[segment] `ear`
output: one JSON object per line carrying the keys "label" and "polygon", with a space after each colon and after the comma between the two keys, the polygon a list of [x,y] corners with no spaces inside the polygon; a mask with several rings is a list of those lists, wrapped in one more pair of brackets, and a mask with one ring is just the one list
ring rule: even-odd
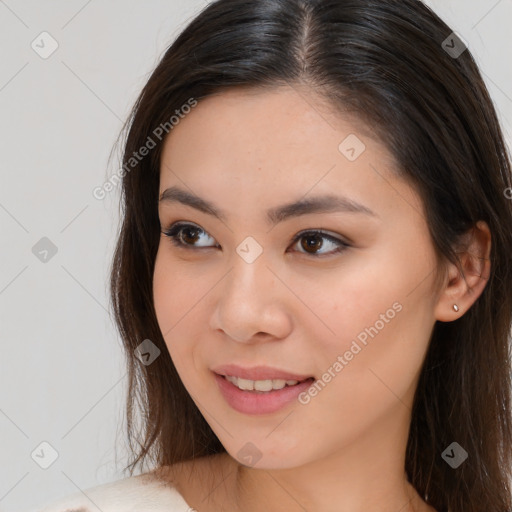
{"label": "ear", "polygon": [[[487,283],[490,273],[491,234],[487,223],[479,220],[474,227],[464,234],[460,245],[461,251],[457,252],[464,274],[462,276],[456,265],[450,262],[448,266],[446,278],[442,288],[439,292],[439,297],[435,309],[435,318],[440,321],[449,322],[458,319],[469,309],[482,293]],[[454,304],[458,307],[458,311],[454,311]]]}

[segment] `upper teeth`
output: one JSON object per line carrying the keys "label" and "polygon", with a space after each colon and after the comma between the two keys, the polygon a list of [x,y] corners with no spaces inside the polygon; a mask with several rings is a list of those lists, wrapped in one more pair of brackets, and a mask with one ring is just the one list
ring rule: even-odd
{"label": "upper teeth", "polygon": [[259,380],[255,381],[226,375],[226,379],[242,390],[270,391],[271,389],[278,390],[283,388],[287,385],[292,386],[299,382],[296,380],[271,379],[265,380]]}

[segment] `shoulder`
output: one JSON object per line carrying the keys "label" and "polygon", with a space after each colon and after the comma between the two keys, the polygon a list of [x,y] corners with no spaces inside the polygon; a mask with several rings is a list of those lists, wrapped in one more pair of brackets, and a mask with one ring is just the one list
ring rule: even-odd
{"label": "shoulder", "polygon": [[41,508],[29,512],[94,512],[99,509],[103,512],[139,512],[143,510],[149,512],[188,512],[192,510],[175,487],[169,484],[165,484],[151,473],[130,477],[79,491],[56,500]]}

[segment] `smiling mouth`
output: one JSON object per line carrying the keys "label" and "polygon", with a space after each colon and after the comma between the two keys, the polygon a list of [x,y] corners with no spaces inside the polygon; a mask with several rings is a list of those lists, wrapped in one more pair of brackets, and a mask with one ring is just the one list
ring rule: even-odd
{"label": "smiling mouth", "polygon": [[228,375],[219,375],[239,389],[243,391],[248,391],[254,393],[267,393],[280,390],[286,387],[293,387],[308,381],[314,381],[314,377],[310,377],[302,380],[286,379],[272,379],[256,380],[244,379],[239,377]]}
{"label": "smiling mouth", "polygon": [[[242,414],[255,415],[263,415],[276,413],[285,407],[292,405],[302,393],[306,392],[314,382],[316,378],[300,376],[301,381],[288,379],[289,385],[285,379],[269,379],[253,381],[212,372],[219,390],[227,404],[234,410]],[[283,377],[291,377],[291,373],[281,372]],[[242,389],[247,387],[256,389]]]}

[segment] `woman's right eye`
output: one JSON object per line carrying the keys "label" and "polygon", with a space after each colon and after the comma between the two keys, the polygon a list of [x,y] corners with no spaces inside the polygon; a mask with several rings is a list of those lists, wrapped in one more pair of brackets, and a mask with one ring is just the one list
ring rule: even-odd
{"label": "woman's right eye", "polygon": [[177,246],[186,249],[194,249],[203,247],[206,248],[218,247],[218,245],[214,246],[208,245],[196,245],[196,243],[200,237],[201,234],[208,234],[202,229],[192,224],[178,223],[161,232],[165,235],[170,238],[172,243]]}

